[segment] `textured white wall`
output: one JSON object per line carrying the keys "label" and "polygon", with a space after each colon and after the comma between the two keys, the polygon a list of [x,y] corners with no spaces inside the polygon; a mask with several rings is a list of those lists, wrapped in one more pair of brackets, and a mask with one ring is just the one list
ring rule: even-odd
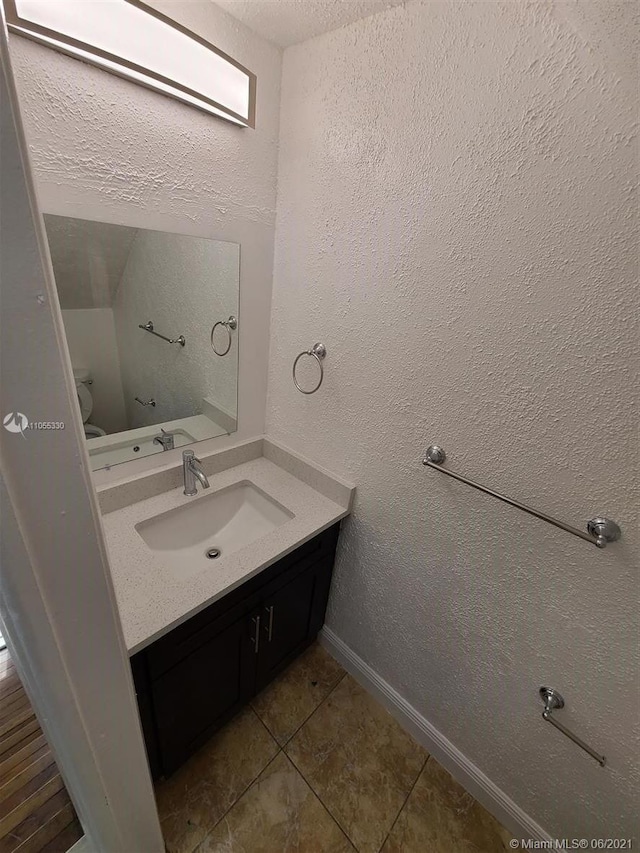
{"label": "textured white wall", "polygon": [[[281,50],[259,38],[209,0],[154,0],[153,5],[185,26],[207,38],[257,74],[256,130],[243,129],[16,36],[11,37],[11,51],[21,98],[40,200],[46,212],[236,242],[241,245],[242,265],[241,269],[238,439],[263,433],[267,377],[267,360],[274,234]],[[142,470],[156,463],[152,457],[118,466],[113,476]],[[215,446],[224,446],[224,439],[211,439]],[[166,465],[173,459],[165,453]]]}
{"label": "textured white wall", "polygon": [[[632,193],[637,151],[634,138],[634,4],[418,3],[414,2],[289,49],[284,53],[276,247],[267,427],[270,435],[358,484],[357,506],[343,533],[328,621],[329,626],[538,822],[554,835],[632,835],[638,787],[637,670],[638,456],[633,427],[636,250]],[[433,441],[446,446],[451,467],[581,527],[592,515],[605,512],[621,524],[625,539],[603,551],[421,466],[422,451]],[[543,720],[537,690],[543,682],[559,688],[569,703],[561,718],[610,760],[604,770]],[[290,372],[293,357],[318,339],[328,345],[324,385],[316,396],[304,397],[293,389]]]}
{"label": "textured white wall", "polygon": [[93,382],[90,388],[93,399],[93,409],[89,422],[100,427],[109,433],[114,433],[127,429],[127,421],[113,310],[108,308],[62,310],[65,332],[72,363],[75,368],[85,368],[90,370]]}
{"label": "textured white wall", "polygon": [[[235,419],[237,404],[237,376],[238,332],[232,333],[231,349],[225,358],[216,356],[210,347],[210,333],[214,322],[239,313],[239,248],[237,244],[193,238],[140,229],[133,243],[114,301],[114,313],[129,429],[202,413],[202,402],[205,397]],[[153,321],[155,330],[168,337],[186,336],[185,348],[170,344],[137,328],[149,319]],[[143,407],[134,400],[136,396],[156,399],[156,408]]]}

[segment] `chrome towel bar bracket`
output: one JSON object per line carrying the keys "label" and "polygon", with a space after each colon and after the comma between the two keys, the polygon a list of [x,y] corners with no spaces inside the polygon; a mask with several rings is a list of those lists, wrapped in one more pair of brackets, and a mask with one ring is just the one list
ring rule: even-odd
{"label": "chrome towel bar bracket", "polygon": [[552,711],[564,708],[565,704],[564,700],[561,694],[553,688],[542,686],[539,690],[539,694],[545,706],[542,715],[543,719],[551,724],[586,752],[603,767],[606,765],[606,757],[597,753],[581,739],[559,722],[552,715]]}
{"label": "chrome towel bar bracket", "polygon": [[[292,372],[293,380],[296,389],[303,394],[308,395],[315,393],[322,385],[324,374],[323,364],[322,363],[327,353],[326,347],[321,343],[316,343],[311,349],[300,353],[294,360]],[[296,370],[299,360],[304,356],[310,356],[316,360],[320,370],[320,374],[319,379],[315,387],[310,390],[303,389],[298,383],[296,375]]]}
{"label": "chrome towel bar bracket", "polygon": [[442,447],[432,444],[427,450],[423,461],[423,465],[433,468],[471,487],[525,512],[556,527],[574,535],[602,549],[610,542],[618,540],[621,535],[621,530],[615,522],[602,517],[596,517],[587,522],[587,533],[564,523],[550,516],[467,478],[461,475],[441,467],[446,459],[446,453]]}
{"label": "chrome towel bar bracket", "polygon": [[182,335],[174,339],[169,338],[155,331],[153,322],[151,320],[144,325],[140,323],[138,327],[166,341],[171,344],[178,344],[183,347],[186,345],[186,338]]}

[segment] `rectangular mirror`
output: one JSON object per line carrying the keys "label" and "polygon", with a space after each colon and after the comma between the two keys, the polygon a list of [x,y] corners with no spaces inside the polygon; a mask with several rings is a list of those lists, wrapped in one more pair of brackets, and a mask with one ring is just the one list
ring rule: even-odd
{"label": "rectangular mirror", "polygon": [[237,430],[237,395],[239,288],[239,244],[48,214],[44,216],[55,277],[93,471]]}

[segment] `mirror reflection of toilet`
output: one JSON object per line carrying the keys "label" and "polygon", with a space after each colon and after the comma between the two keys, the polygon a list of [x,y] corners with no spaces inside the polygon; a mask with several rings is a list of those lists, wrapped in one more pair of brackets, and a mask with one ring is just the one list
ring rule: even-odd
{"label": "mirror reflection of toilet", "polygon": [[95,425],[88,423],[89,418],[93,409],[93,398],[90,390],[91,376],[89,370],[82,368],[74,368],[73,371],[76,385],[78,400],[84,426],[85,437],[88,439],[106,435],[106,431]]}

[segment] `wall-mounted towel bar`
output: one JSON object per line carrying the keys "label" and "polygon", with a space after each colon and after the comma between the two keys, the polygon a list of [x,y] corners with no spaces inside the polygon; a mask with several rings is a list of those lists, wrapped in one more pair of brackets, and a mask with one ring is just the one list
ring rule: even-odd
{"label": "wall-mounted towel bar", "polygon": [[596,752],[581,739],[559,722],[552,715],[552,711],[562,709],[565,704],[564,700],[561,694],[553,688],[549,688],[542,686],[539,690],[539,694],[545,705],[542,715],[543,719],[549,722],[571,740],[586,752],[603,767],[606,765],[606,757]]}
{"label": "wall-mounted towel bar", "polygon": [[439,471],[451,477],[514,507],[580,538],[603,549],[608,542],[616,541],[622,535],[619,526],[613,521],[600,517],[593,518],[587,524],[587,533],[564,523],[546,514],[533,509],[522,503],[486,487],[458,474],[441,467],[446,458],[446,453],[442,448],[436,445],[432,445],[427,449],[423,464]]}
{"label": "wall-mounted towel bar", "polygon": [[151,320],[144,325],[140,323],[138,327],[166,341],[171,344],[178,344],[183,347],[186,345],[186,338],[182,335],[174,339],[169,338],[155,331],[153,322]]}

